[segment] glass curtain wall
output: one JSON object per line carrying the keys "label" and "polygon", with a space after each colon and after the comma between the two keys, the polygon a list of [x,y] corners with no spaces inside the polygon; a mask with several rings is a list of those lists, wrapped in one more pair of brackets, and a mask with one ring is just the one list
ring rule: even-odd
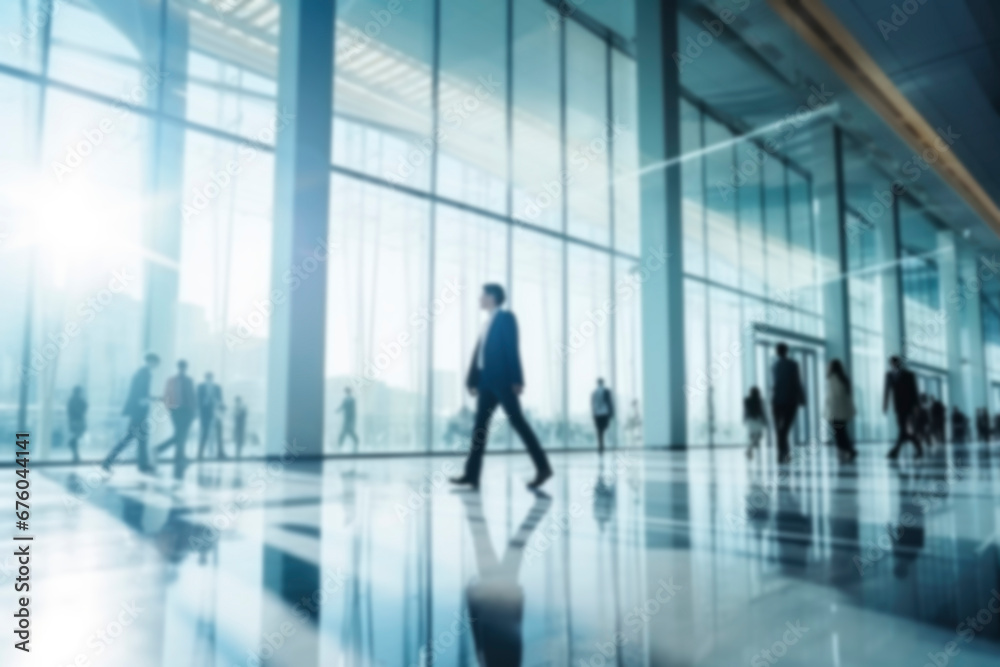
{"label": "glass curtain wall", "polygon": [[0,57],[9,70],[0,78],[0,112],[9,129],[0,140],[0,211],[6,316],[0,331],[0,419],[12,429],[22,421],[39,442],[38,454],[57,461],[71,458],[66,406],[73,388],[79,387],[88,404],[87,429],[78,446],[84,460],[102,456],[125,431],[122,410],[131,378],[148,350],[164,357],[151,387],[158,395],[178,358],[186,358],[196,379],[212,371],[228,403],[239,393],[250,407],[247,429],[252,444],[263,429],[267,338],[266,314],[257,311],[269,295],[272,165],[271,147],[280,125],[275,106],[279,7],[271,0],[235,4],[156,0],[143,3],[5,3],[0,12],[0,30],[12,44]]}
{"label": "glass curtain wall", "polygon": [[889,192],[890,180],[870,164],[861,148],[848,141],[844,145],[844,161],[845,193],[847,209],[844,238],[846,244],[849,308],[852,386],[857,415],[853,423],[855,438],[859,440],[876,440],[886,437],[886,420],[882,412],[884,374],[887,367],[885,351],[885,310],[883,277],[886,271],[896,271],[896,247],[887,231],[893,228],[894,208],[891,201],[887,204],[877,198],[878,193]]}
{"label": "glass curtain wall", "polygon": [[[366,27],[385,2],[367,1],[338,4],[330,226],[332,258],[328,307],[326,452],[455,450],[467,448],[476,403],[464,387],[468,366],[484,320],[478,302],[483,282],[504,284],[518,321],[526,384],[522,400],[529,420],[549,447],[595,447],[589,394],[602,376],[615,393],[620,415],[641,397],[639,322],[637,135],[635,68],[632,58],[572,19],[554,21],[551,7],[540,0],[516,0],[487,4],[442,0],[435,15],[435,3],[407,4],[383,21],[376,35]],[[348,387],[356,395],[359,444],[341,438],[343,418],[339,410]],[[491,447],[519,447],[498,415]]]}
{"label": "glass curtain wall", "polygon": [[816,234],[809,174],[782,156],[769,153],[754,140],[739,140],[732,129],[711,115],[711,110],[688,98],[681,105],[682,139],[682,177],[683,253],[685,265],[685,331],[688,366],[685,387],[688,411],[688,436],[691,446],[743,443],[742,398],[753,384],[764,390],[764,368],[757,368],[753,347],[759,330],[819,338],[823,335]]}
{"label": "glass curtain wall", "polygon": [[947,344],[939,246],[940,227],[916,204],[905,198],[900,204],[901,259],[905,341],[906,356],[912,362],[926,366],[944,373],[947,366]]}

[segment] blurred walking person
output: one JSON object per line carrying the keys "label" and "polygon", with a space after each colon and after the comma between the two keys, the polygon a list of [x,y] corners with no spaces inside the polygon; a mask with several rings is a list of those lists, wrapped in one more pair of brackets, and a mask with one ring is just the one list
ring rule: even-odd
{"label": "blurred walking person", "polygon": [[752,459],[754,450],[758,449],[763,436],[768,428],[765,406],[759,387],[753,386],[744,400],[743,418],[749,440],[749,445],[746,451],[747,458]]}
{"label": "blurred walking person", "polygon": [[778,454],[778,462],[783,464],[791,461],[788,437],[795,420],[798,408],[806,404],[806,396],[797,362],[788,358],[788,346],[784,343],[779,343],[776,347],[777,358],[772,367],[772,393],[771,397],[773,420],[775,426]]}
{"label": "blurred walking person", "polygon": [[177,374],[169,379],[165,387],[163,400],[169,412],[174,431],[172,436],[157,447],[156,452],[157,456],[171,446],[175,447],[174,466],[174,472],[175,478],[179,479],[183,474],[186,461],[186,444],[191,426],[195,418],[197,402],[195,388],[192,380],[187,374],[187,362],[181,359],[177,364]]}
{"label": "blurred walking person", "polygon": [[83,395],[83,387],[78,385],[73,388],[71,396],[67,404],[68,429],[70,434],[68,444],[74,463],[79,463],[80,459],[79,452],[79,440],[87,430],[86,419],[88,404]]}
{"label": "blurred walking person", "polygon": [[356,400],[353,395],[352,391],[349,387],[345,387],[343,400],[336,411],[343,414],[343,419],[341,431],[338,440],[338,447],[342,446],[346,438],[350,437],[353,441],[356,450],[359,443],[358,437],[356,434]]}
{"label": "blurred walking person", "polygon": [[126,434],[109,453],[101,465],[107,471],[116,458],[133,439],[137,441],[137,460],[139,471],[148,472],[154,470],[150,461],[148,446],[149,430],[147,422],[151,400],[154,400],[150,393],[152,374],[159,364],[160,358],[155,353],[147,353],[144,359],[145,365],[133,375],[122,414],[128,417],[129,421]]}
{"label": "blurred walking person", "polygon": [[895,445],[888,454],[888,459],[896,460],[905,441],[911,441],[917,449],[916,458],[921,458],[923,454],[922,444],[912,431],[914,414],[917,407],[919,393],[915,376],[912,372],[905,368],[902,359],[898,356],[891,356],[890,361],[891,370],[886,375],[884,392],[883,411],[887,413],[891,396],[896,416],[898,428],[898,435]]}
{"label": "blurred walking person", "polygon": [[849,435],[849,424],[856,415],[856,408],[854,403],[852,386],[840,360],[834,359],[829,364],[826,383],[826,397],[825,416],[832,428],[839,458],[842,463],[852,463],[858,454]]}
{"label": "blurred walking person", "polygon": [[214,377],[211,372],[207,372],[204,377],[204,382],[198,385],[197,392],[198,411],[200,430],[198,453],[198,459],[203,460],[205,445],[213,436],[217,443],[217,455],[220,460],[226,458],[223,446],[221,413],[224,409],[223,397],[221,387],[214,382]]}
{"label": "blurred walking person", "polygon": [[598,451],[601,456],[604,452],[604,441],[605,433],[610,423],[614,416],[614,405],[611,391],[605,387],[604,380],[600,377],[597,381],[597,386],[591,396],[592,412],[594,422],[597,433]]}

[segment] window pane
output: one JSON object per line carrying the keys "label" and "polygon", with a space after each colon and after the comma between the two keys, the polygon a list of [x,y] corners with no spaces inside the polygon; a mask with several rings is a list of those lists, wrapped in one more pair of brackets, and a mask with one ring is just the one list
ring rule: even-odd
{"label": "window pane", "polygon": [[568,234],[607,246],[610,241],[608,178],[608,152],[609,126],[607,116],[607,80],[606,45],[595,36],[573,22],[566,22],[566,80],[567,98],[566,121],[569,212]]}
{"label": "window pane", "polygon": [[786,200],[785,167],[781,162],[773,159],[764,164],[766,251],[768,294],[772,299],[779,299],[786,302],[790,296],[789,285],[790,268],[789,262],[788,224]]}
{"label": "window pane", "polygon": [[506,109],[506,3],[471,3],[466,0],[441,0],[441,75],[439,87],[439,132],[438,193],[445,197],[497,212],[506,213],[507,154]]}
{"label": "window pane", "polygon": [[555,447],[563,445],[557,429],[563,420],[564,364],[567,357],[563,343],[563,241],[521,228],[514,228],[513,269],[514,282],[511,306],[518,319],[521,357],[525,376],[525,390],[521,400],[527,417],[543,444]]}
{"label": "window pane", "polygon": [[176,0],[169,0],[171,16],[167,27],[168,41],[165,85],[168,91],[183,86],[177,100],[165,99],[166,113],[184,116],[193,122],[247,137],[264,144],[275,144],[277,134],[287,123],[276,105],[280,8],[279,0],[249,0],[245,2],[222,0],[208,4]]}
{"label": "window pane", "polygon": [[753,142],[739,142],[736,151],[736,163],[739,171],[733,182],[739,210],[742,269],[742,290],[755,295],[764,295],[765,261],[762,201],[762,177],[759,159],[754,158],[762,153],[762,149]]}
{"label": "window pane", "polygon": [[636,255],[640,255],[639,179],[636,174],[639,168],[638,137],[637,80],[635,61],[617,51],[612,51],[613,79],[613,116],[612,120],[614,160],[613,185],[614,189],[615,245],[618,250]]}
{"label": "window pane", "polygon": [[739,243],[736,219],[736,199],[729,191],[727,185],[732,177],[733,169],[732,134],[727,128],[711,119],[705,118],[705,141],[710,150],[705,156],[707,213],[706,218],[708,246],[708,275],[714,281],[736,287],[739,283]]}
{"label": "window pane", "polygon": [[[325,445],[326,452],[423,451],[426,446],[426,337],[431,317],[428,301],[429,214],[427,201],[344,177],[332,177],[330,224],[330,251],[326,364],[327,411]],[[360,444],[343,431],[345,413],[339,411],[347,388],[352,388],[356,401],[356,433]]]}
{"label": "window pane", "polygon": [[560,126],[559,31],[552,28],[545,13],[552,10],[538,0],[514,0],[514,93],[513,142],[514,216],[530,223],[562,231],[562,203],[566,184],[562,172]]}
{"label": "window pane", "polygon": [[627,447],[635,447],[641,444],[641,423],[643,402],[642,381],[642,329],[641,325],[642,309],[641,296],[642,282],[639,263],[630,260],[616,259],[615,266],[615,365],[616,376],[612,388],[616,410],[615,428],[618,438],[615,444]]}
{"label": "window pane", "polygon": [[[267,359],[271,309],[284,307],[272,296],[271,277],[274,156],[266,152],[241,153],[240,145],[188,130],[184,147],[184,201],[189,208],[182,227],[176,329],[176,356],[189,362],[189,371],[196,383],[201,382],[203,373],[211,371],[223,391],[224,402],[230,407],[237,395],[247,407],[246,440],[243,453],[262,456],[267,400]],[[241,166],[226,186],[214,188],[213,175],[224,173],[232,162]],[[229,439],[231,423],[223,423],[224,438]]]}
{"label": "window pane", "polygon": [[613,323],[611,301],[611,258],[606,254],[570,243],[568,254],[568,275],[569,285],[567,349],[569,392],[570,447],[597,447],[591,408],[591,396],[598,378],[611,379],[611,330]]}
{"label": "window pane", "polygon": [[[425,189],[429,187],[430,159],[434,144],[432,136],[432,3],[404,3],[401,13],[391,14],[381,0],[359,0],[338,3],[334,92],[333,160],[336,164],[413,188]],[[376,30],[369,26],[375,16],[381,16],[387,22]]]}
{"label": "window pane", "polygon": [[685,272],[694,275],[705,276],[704,242],[704,185],[703,158],[696,154],[702,146],[701,113],[690,103],[681,101],[681,150],[683,158],[681,170],[683,197],[683,259]]}
{"label": "window pane", "polygon": [[[472,355],[481,333],[485,315],[479,304],[483,284],[493,281],[508,286],[507,246],[509,229],[505,224],[445,206],[437,207],[435,262],[436,295],[443,292],[448,283],[460,287],[460,296],[445,307],[434,319],[433,388],[433,446],[435,450],[468,450],[472,419],[476,400],[466,391],[465,382]],[[509,430],[501,414],[497,414],[490,432],[491,450],[509,446]]]}

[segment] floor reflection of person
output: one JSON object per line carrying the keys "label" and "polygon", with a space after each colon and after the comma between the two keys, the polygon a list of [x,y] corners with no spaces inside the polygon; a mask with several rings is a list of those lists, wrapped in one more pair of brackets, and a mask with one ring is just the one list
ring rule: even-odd
{"label": "floor reflection of person", "polygon": [[744,400],[744,422],[747,432],[749,443],[746,453],[747,459],[752,459],[754,450],[758,448],[762,438],[768,427],[764,402],[758,387],[753,386]]}
{"label": "floor reflection of person", "polygon": [[906,578],[912,565],[919,556],[925,545],[925,507],[919,492],[921,477],[919,473],[900,471],[899,476],[900,483],[899,494],[899,516],[895,525],[891,525],[887,528],[891,540],[894,560],[894,575],[901,579]]}
{"label": "floor reflection of person", "polygon": [[478,662],[483,667],[515,667],[521,664],[523,651],[522,626],[524,606],[524,592],[518,581],[519,569],[528,540],[549,509],[552,500],[543,493],[537,493],[535,502],[517,531],[510,538],[502,559],[498,560],[492,545],[479,494],[463,494],[462,498],[474,547],[478,575],[466,586],[466,597]]}
{"label": "floor reflection of person", "polygon": [[152,470],[148,448],[149,428],[147,421],[152,398],[150,393],[152,374],[160,362],[159,356],[153,353],[147,353],[144,359],[145,363],[132,377],[127,398],[121,414],[130,418],[126,434],[108,454],[101,466],[107,471],[116,458],[133,439],[137,442],[137,460],[140,471],[148,472]]}
{"label": "floor reflection of person", "polygon": [[637,399],[633,399],[630,413],[625,424],[625,431],[629,438],[633,446],[640,446],[642,437],[642,420],[639,402]]}
{"label": "floor reflection of person", "polygon": [[70,436],[68,443],[74,463],[79,463],[80,459],[79,452],[79,441],[86,431],[86,419],[88,404],[84,397],[83,387],[78,385],[73,388],[71,396],[67,404],[67,417]]}
{"label": "floor reflection of person", "polygon": [[233,437],[237,460],[242,458],[242,452],[246,437],[247,407],[240,396],[236,396],[234,400],[233,413]]}

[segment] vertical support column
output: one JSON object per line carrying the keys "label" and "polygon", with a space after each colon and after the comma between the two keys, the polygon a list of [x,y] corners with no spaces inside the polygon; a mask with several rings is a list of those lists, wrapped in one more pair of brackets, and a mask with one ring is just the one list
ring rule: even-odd
{"label": "vertical support column", "polygon": [[158,54],[147,54],[148,61],[158,63],[160,82],[149,94],[155,96],[157,112],[149,158],[148,192],[150,201],[158,202],[145,232],[145,243],[151,257],[144,262],[146,275],[143,336],[144,349],[161,355],[167,376],[172,374],[175,351],[176,317],[179,288],[179,266],[182,238],[182,207],[185,148],[185,129],[178,124],[163,121],[164,114],[182,119],[186,114],[186,90],[189,28],[186,11],[179,11],[172,3],[165,2],[154,11],[160,12]]}
{"label": "vertical support column", "polygon": [[[302,456],[320,455],[323,451],[325,348],[327,281],[327,249],[330,184],[334,25],[334,2],[330,0],[287,0],[281,4],[278,98],[278,113],[290,120],[276,138],[274,223],[273,230],[272,296],[277,295],[270,329],[267,453],[279,455],[288,443]],[[290,285],[282,277],[299,267],[308,269],[308,277]]]}
{"label": "vertical support column", "polygon": [[682,389],[686,380],[684,326],[684,279],[682,249],[682,204],[680,112],[681,93],[679,68],[675,64],[674,55],[678,50],[678,4],[676,0],[641,0],[636,13],[644,19],[638,23],[637,43],[640,163],[643,172],[640,181],[642,265],[650,273],[642,288],[642,333],[644,413],[644,441],[647,446],[684,447],[687,439],[686,401]]}
{"label": "vertical support column", "polygon": [[894,184],[893,189],[894,200],[890,214],[881,216],[876,224],[876,231],[879,236],[879,259],[883,266],[881,273],[883,316],[883,345],[886,358],[904,353],[904,325],[900,233],[900,204],[898,186]]}
{"label": "vertical support column", "polygon": [[850,374],[851,362],[851,332],[847,269],[847,256],[845,184],[843,170],[843,142],[841,128],[829,123],[818,127],[814,136],[816,159],[813,165],[814,186],[813,190],[817,205],[818,252],[820,256],[820,279],[822,288],[827,360],[840,359]]}
{"label": "vertical support column", "polygon": [[987,377],[981,301],[982,281],[978,273],[978,256],[974,249],[964,243],[959,250],[959,274],[961,281],[959,288],[961,292],[964,306],[961,312],[961,325],[964,343],[963,356],[967,366],[967,392],[972,408],[989,407],[988,381]]}
{"label": "vertical support column", "polygon": [[946,357],[947,361],[949,394],[950,403],[959,407],[962,411],[971,416],[971,407],[965,385],[964,377],[968,360],[962,357],[962,324],[963,312],[968,306],[956,308],[952,295],[961,294],[958,269],[959,257],[954,231],[939,231],[938,238],[941,295],[945,318]]}

